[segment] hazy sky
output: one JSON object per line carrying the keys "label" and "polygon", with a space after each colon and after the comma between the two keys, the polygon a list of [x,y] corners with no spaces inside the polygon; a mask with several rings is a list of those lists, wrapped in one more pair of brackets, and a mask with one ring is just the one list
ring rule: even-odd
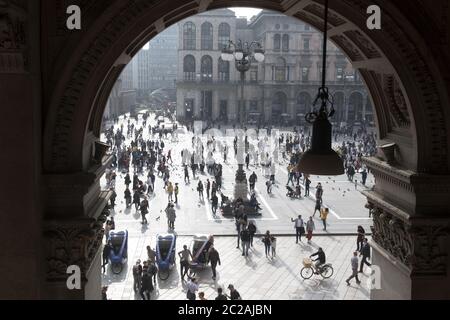
{"label": "hazy sky", "polygon": [[229,8],[235,12],[237,17],[243,16],[247,17],[248,21],[252,16],[256,15],[261,11],[262,11],[261,9],[249,8]]}

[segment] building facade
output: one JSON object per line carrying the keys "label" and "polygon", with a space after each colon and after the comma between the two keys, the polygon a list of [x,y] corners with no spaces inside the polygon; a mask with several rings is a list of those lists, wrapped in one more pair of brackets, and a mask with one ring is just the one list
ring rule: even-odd
{"label": "building facade", "polygon": [[[273,12],[264,10],[248,22],[245,18],[237,18],[232,10],[221,9],[194,16],[179,23],[179,36],[177,96],[177,116],[179,120],[205,119],[219,121],[241,121],[260,123],[303,123],[305,114],[310,111],[321,82],[322,70],[322,33],[297,19]],[[373,121],[373,113],[370,99],[358,72],[354,70],[346,57],[336,46],[329,42],[327,61],[327,85],[334,98],[336,113],[334,121],[350,124]],[[247,72],[244,87],[244,103],[241,102],[241,87],[240,76],[233,63],[221,61],[221,50],[230,40],[248,42],[259,41],[265,50],[265,60],[261,63],[253,61],[251,69]]]}

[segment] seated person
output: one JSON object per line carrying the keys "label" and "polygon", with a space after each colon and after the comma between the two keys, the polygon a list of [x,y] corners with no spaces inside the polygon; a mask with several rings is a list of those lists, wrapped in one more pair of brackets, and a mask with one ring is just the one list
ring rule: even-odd
{"label": "seated person", "polygon": [[298,184],[296,187],[296,191],[295,192],[296,196],[301,196],[301,188]]}
{"label": "seated person", "polygon": [[250,205],[252,208],[259,209],[257,210],[261,209],[259,205],[259,202],[257,201],[255,193],[254,192],[251,196],[250,203]]}
{"label": "seated person", "polygon": [[[322,248],[319,248],[317,252],[311,255],[310,258],[315,257],[313,256],[318,256],[318,258],[312,261],[316,262],[316,265],[315,263],[316,270],[320,270],[320,267],[324,264],[326,263],[326,257],[324,252]],[[317,274],[318,272],[316,271],[315,273]]]}

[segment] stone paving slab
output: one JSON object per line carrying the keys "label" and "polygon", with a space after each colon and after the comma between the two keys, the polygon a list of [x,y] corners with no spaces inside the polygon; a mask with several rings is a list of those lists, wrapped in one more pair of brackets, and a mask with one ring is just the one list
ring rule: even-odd
{"label": "stone paving slab", "polygon": [[[218,267],[218,277],[216,281],[211,280],[211,267],[207,267],[198,274],[201,291],[205,292],[206,299],[214,299],[219,286],[226,288],[231,282],[246,300],[369,300],[368,277],[369,270],[365,269],[365,274],[361,276],[362,284],[357,286],[354,282],[348,287],[344,280],[351,274],[350,259],[356,246],[355,237],[351,236],[338,236],[336,237],[314,237],[311,245],[304,243],[296,245],[293,237],[278,237],[277,254],[276,258],[266,258],[263,245],[260,240],[256,240],[248,258],[243,257],[240,250],[236,249],[235,239],[228,237],[215,237],[215,246],[221,255],[222,265]],[[132,289],[133,284],[131,267],[136,260],[146,258],[146,245],[150,244],[154,247],[156,234],[147,235],[141,237],[131,236],[129,240],[129,254],[130,260],[121,275],[113,275],[109,267],[102,280],[103,285],[109,285],[108,298],[114,300],[130,300],[141,299]],[[303,280],[300,275],[301,263],[302,259],[316,251],[320,245],[327,254],[327,261],[333,265],[335,273],[330,279],[323,279],[319,276],[314,276],[309,280]],[[180,280],[178,263],[173,269],[168,280],[164,281],[158,280],[157,288],[152,294],[152,299],[159,300],[185,300],[186,292],[184,283]],[[191,237],[178,237],[177,242],[177,250],[181,250],[183,244],[189,244]]]}

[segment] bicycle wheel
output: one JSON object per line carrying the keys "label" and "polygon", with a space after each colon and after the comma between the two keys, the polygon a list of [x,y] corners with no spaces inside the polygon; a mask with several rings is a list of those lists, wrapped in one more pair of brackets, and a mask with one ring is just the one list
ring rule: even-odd
{"label": "bicycle wheel", "polygon": [[158,276],[162,281],[163,279],[163,281],[168,279],[169,277],[169,273],[170,275],[169,269],[164,269],[166,270],[159,270],[158,272]]}
{"label": "bicycle wheel", "polygon": [[334,272],[334,268],[333,270],[332,266],[325,266],[322,268],[321,275],[324,279],[326,279],[330,278],[333,274]]}
{"label": "bicycle wheel", "polygon": [[123,266],[121,263],[115,263],[113,264],[112,264],[111,268],[113,273],[116,274],[120,274],[122,272]]}
{"label": "bicycle wheel", "polygon": [[310,279],[313,276],[314,272],[312,268],[309,268],[305,267],[303,268],[302,268],[300,273],[302,277],[302,278],[306,279]]}

